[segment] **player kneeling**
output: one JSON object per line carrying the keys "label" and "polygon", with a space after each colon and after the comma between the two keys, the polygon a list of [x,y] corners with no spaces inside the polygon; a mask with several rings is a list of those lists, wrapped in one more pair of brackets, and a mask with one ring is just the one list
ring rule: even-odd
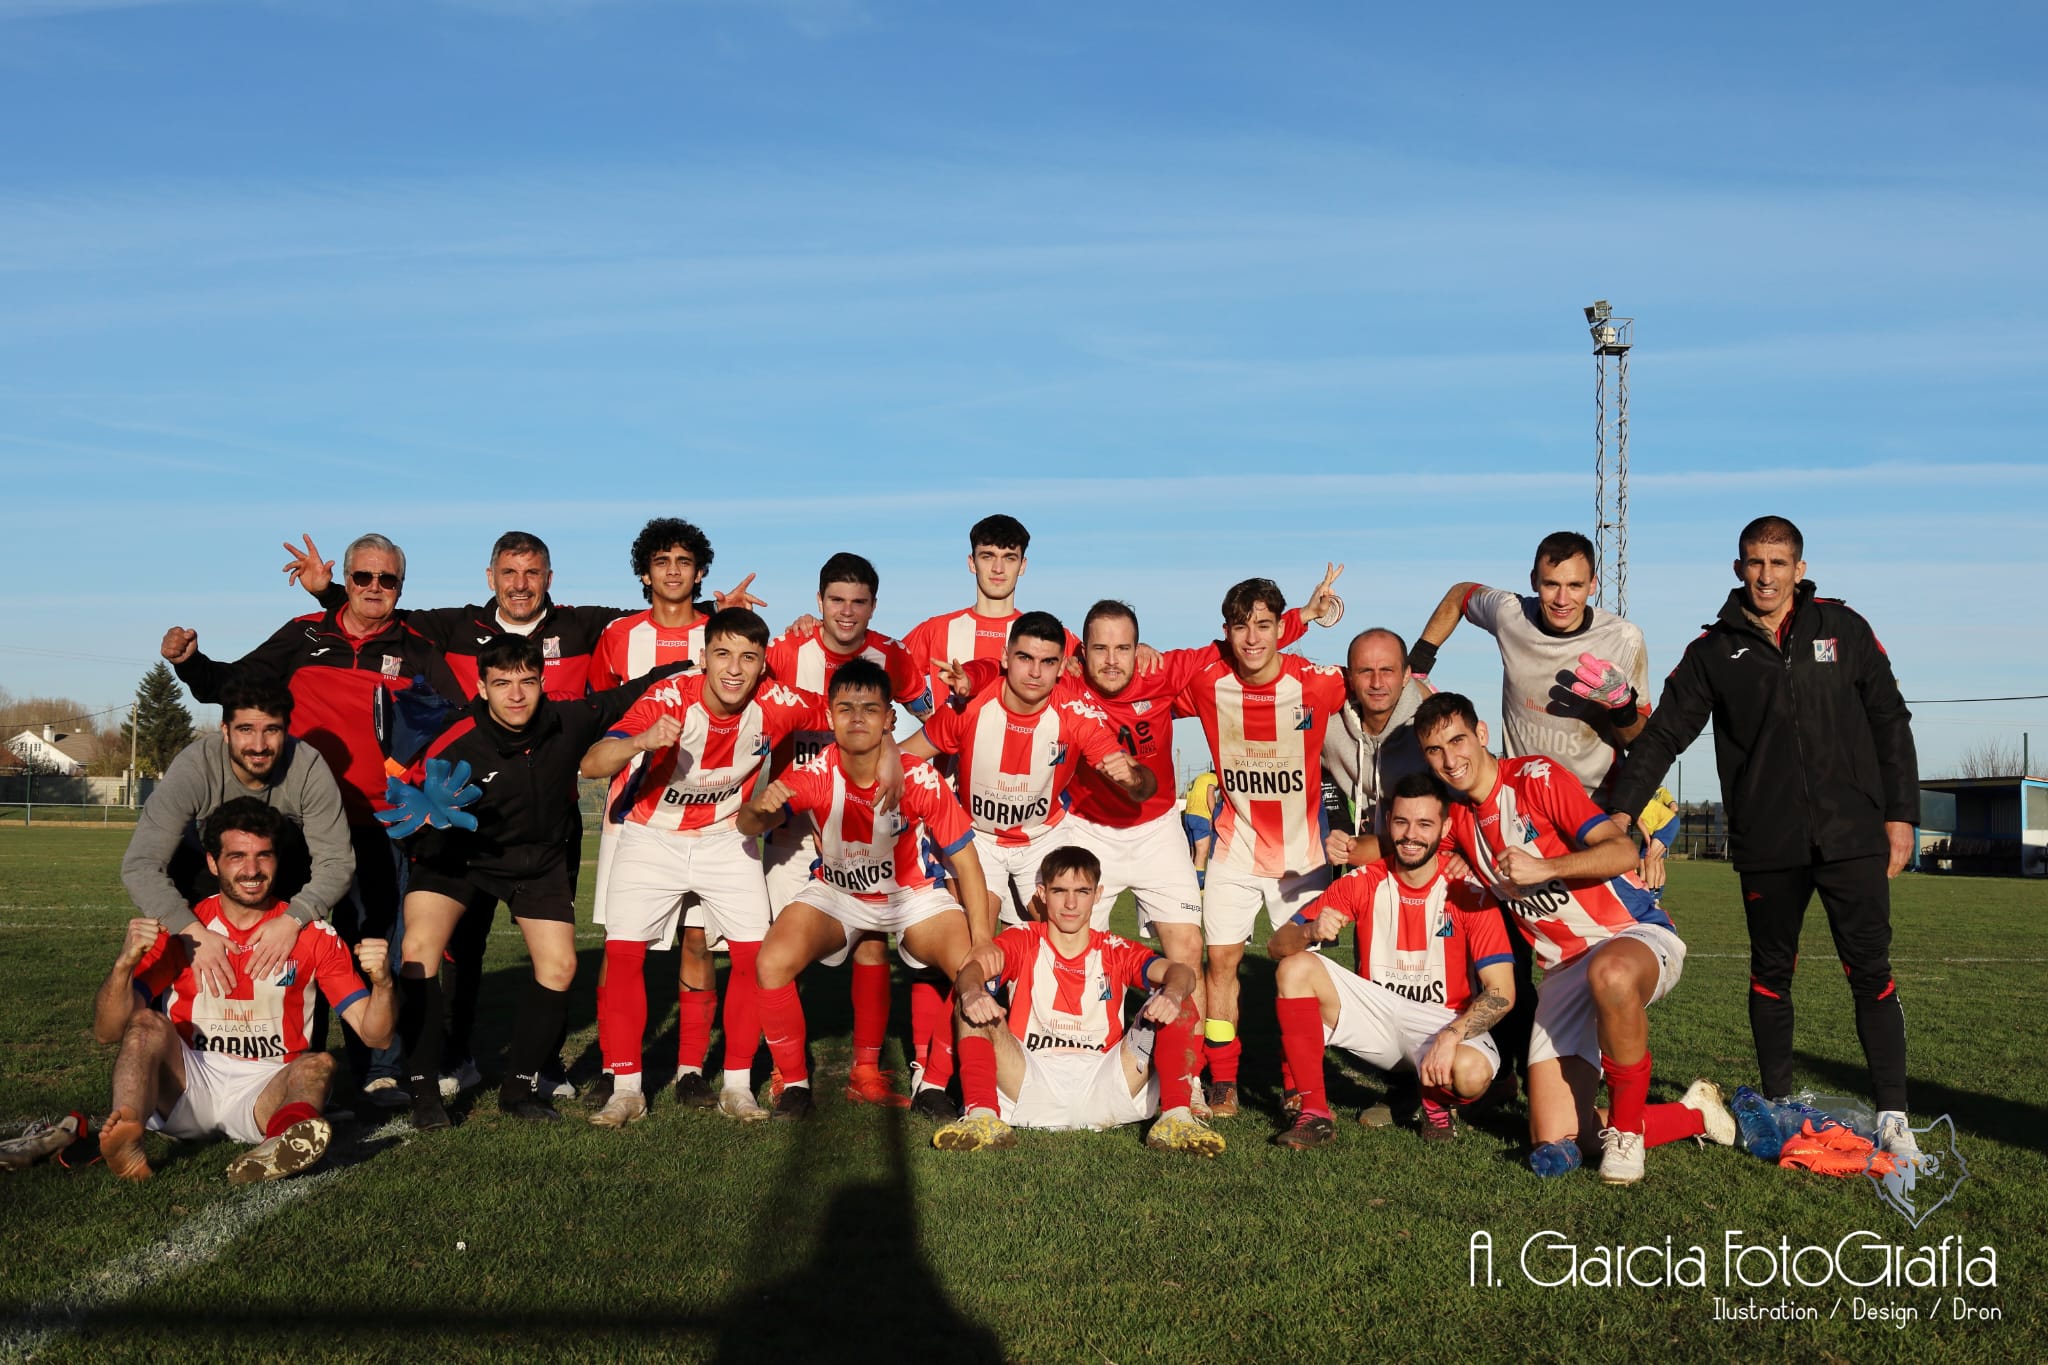
{"label": "player kneeling", "polygon": [[[937,772],[917,758],[898,754],[903,777],[899,810],[876,812],[886,745],[893,727],[892,684],[883,666],[860,656],[839,666],[829,681],[827,708],[834,741],[809,761],[794,765],[737,811],[737,827],[748,839],[765,833],[793,813],[811,816],[819,853],[812,879],[776,917],[760,947],[758,974],[760,1024],[784,1087],[770,1116],[781,1121],[808,1118],[813,1110],[807,1055],[807,1028],[794,980],[812,962],[841,962],[865,933],[897,934],[900,951],[915,968],[928,964],[953,977],[976,955],[987,974],[999,960],[989,944],[995,917],[965,811]],[[927,838],[948,863],[960,897],[957,901],[933,884],[922,853]]]}
{"label": "player kneeling", "polygon": [[[1493,898],[1471,881],[1451,878],[1441,866],[1440,848],[1450,797],[1433,777],[1417,772],[1394,786],[1386,816],[1386,839],[1392,854],[1342,878],[1272,936],[1267,954],[1278,962],[1276,1004],[1287,1068],[1302,1105],[1293,1125],[1274,1141],[1302,1150],[1331,1142],[1336,1133],[1324,1086],[1324,1051],[1333,1045],[1385,1070],[1411,1068],[1421,1083],[1422,1137],[1444,1141],[1456,1136],[1451,1111],[1486,1094],[1499,1068],[1499,1054],[1487,1031],[1511,1010],[1515,995],[1511,946]],[[1346,922],[1355,922],[1356,972],[1347,971],[1315,950],[1318,944],[1336,940]]]}
{"label": "player kneeling", "polygon": [[354,971],[347,948],[325,920],[301,927],[283,969],[262,981],[250,976],[248,944],[287,907],[274,893],[276,845],[285,818],[253,796],[226,802],[207,818],[201,839],[220,891],[193,908],[199,924],[227,939],[234,982],[225,995],[202,992],[185,940],[166,934],[156,919],[132,919],[121,951],[95,999],[94,1033],[102,1043],[118,1043],[111,1108],[100,1139],[101,1154],[117,1177],[142,1181],[152,1174],[141,1145],[147,1127],[185,1140],[225,1137],[256,1144],[228,1165],[229,1180],[246,1184],[295,1173],[317,1163],[331,1141],[331,1125],[320,1116],[336,1072],[333,1054],[307,1051],[314,1010],[314,986],[369,1048],[388,1046],[395,1028],[394,990],[384,940],[366,939],[356,949],[369,986]]}
{"label": "player kneeling", "polygon": [[[966,1114],[936,1132],[932,1145],[948,1151],[1013,1146],[1013,1127],[1103,1130],[1161,1115],[1146,1138],[1148,1147],[1212,1156],[1224,1149],[1223,1138],[1191,1114],[1190,1100],[1200,1018],[1189,998],[1197,982],[1194,971],[1147,948],[1091,926],[1102,875],[1096,854],[1072,844],[1051,850],[1039,865],[1039,921],[1006,930],[993,941],[1002,963],[996,984],[1009,986],[1008,1011],[992,997],[982,960],[970,961],[954,982],[959,1024],[958,1062]],[[1130,1032],[1123,1029],[1124,992],[1150,992]]]}

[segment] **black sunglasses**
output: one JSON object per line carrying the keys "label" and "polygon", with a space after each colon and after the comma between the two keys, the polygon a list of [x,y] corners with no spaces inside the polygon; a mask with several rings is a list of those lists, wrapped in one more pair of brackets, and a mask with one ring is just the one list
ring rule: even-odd
{"label": "black sunglasses", "polygon": [[356,587],[367,587],[374,583],[387,590],[395,591],[401,587],[401,580],[398,575],[387,572],[379,573],[359,570],[351,572],[350,577]]}

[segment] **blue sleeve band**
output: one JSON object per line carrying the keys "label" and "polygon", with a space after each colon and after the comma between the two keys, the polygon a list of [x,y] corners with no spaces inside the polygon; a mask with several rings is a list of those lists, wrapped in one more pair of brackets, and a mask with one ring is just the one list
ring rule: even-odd
{"label": "blue sleeve band", "polygon": [[604,738],[609,739],[626,739],[633,738],[632,735],[621,730],[614,729],[606,731]]}
{"label": "blue sleeve band", "polygon": [[369,994],[368,989],[354,991],[341,1001],[330,1006],[334,1014],[340,1015],[356,1002],[367,998]]}
{"label": "blue sleeve band", "polygon": [[948,856],[958,852],[969,844],[973,842],[973,832],[970,830],[962,835],[958,840],[951,844],[943,847],[942,852]]}
{"label": "blue sleeve band", "polygon": [[1591,829],[1612,818],[1607,813],[1599,813],[1587,820],[1576,833],[1575,841],[1582,848],[1587,847],[1586,836]]}
{"label": "blue sleeve band", "polygon": [[1476,960],[1473,965],[1477,969],[1482,969],[1488,966],[1500,964],[1512,965],[1514,960],[1512,954],[1495,954]]}

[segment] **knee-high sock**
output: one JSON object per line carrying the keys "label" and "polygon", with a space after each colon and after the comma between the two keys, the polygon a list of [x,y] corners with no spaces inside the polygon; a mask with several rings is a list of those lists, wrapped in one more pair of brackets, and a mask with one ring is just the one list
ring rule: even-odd
{"label": "knee-high sock", "polygon": [[995,1052],[990,1039],[978,1033],[966,1033],[959,1039],[957,1051],[964,1109],[983,1108],[999,1112],[999,1092]]}
{"label": "knee-high sock", "polygon": [[[1235,1084],[1238,1079],[1241,1045],[1236,1036],[1235,1025],[1225,1020],[1205,1020],[1205,1040],[1207,1065],[1212,1081],[1219,1084]],[[1219,1041],[1216,1034],[1227,1031],[1227,1036]]]}
{"label": "knee-high sock", "polygon": [[724,1071],[736,1075],[749,1072],[760,1043],[762,1024],[757,969],[760,942],[728,941],[729,967],[723,1015],[725,1040]]}
{"label": "knee-high sock", "polygon": [[500,1093],[524,1097],[537,1088],[537,1078],[550,1058],[567,1012],[568,991],[549,989],[530,978],[521,1012],[514,1022],[508,1058],[509,1068]]}
{"label": "knee-high sock", "polygon": [[407,1047],[406,1072],[412,1086],[426,1085],[438,1087],[443,1050],[445,1021],[445,997],[439,976],[420,977],[402,974],[399,979],[401,1002],[400,1026],[402,1039]]}
{"label": "knee-high sock", "polygon": [[941,1036],[951,1037],[952,1023],[950,1013],[945,1009],[943,995],[935,984],[931,973],[927,972],[913,976],[910,987],[910,1001],[912,1054],[915,1061],[928,1069],[931,1063],[931,1052],[934,1039]]}
{"label": "knee-high sock", "polygon": [[1678,1102],[1647,1105],[1644,1110],[1644,1146],[1648,1148],[1704,1133],[1704,1114]]}
{"label": "knee-high sock", "polygon": [[[1301,1094],[1303,1115],[1330,1116],[1324,1073],[1325,1040],[1320,1001],[1313,996],[1279,998],[1276,1003],[1283,1052],[1292,1074],[1294,1086]],[[1232,1080],[1235,1072],[1233,1057]]]}
{"label": "knee-high sock", "polygon": [[807,1027],[795,982],[791,982],[777,988],[758,990],[757,998],[760,1024],[773,1060],[786,1086],[808,1082],[807,1045]]}
{"label": "knee-high sock", "polygon": [[874,1066],[879,1064],[881,1051],[887,1035],[890,1010],[891,971],[889,965],[855,962],[852,966],[851,998],[853,1014],[853,1063],[857,1066]]}
{"label": "knee-high sock", "polygon": [[1600,1061],[1609,1091],[1609,1126],[1619,1131],[1640,1133],[1644,1131],[1644,1112],[1651,1075],[1651,1055],[1647,1050],[1637,1063],[1623,1065],[1603,1053]]}
{"label": "knee-high sock", "polygon": [[679,990],[679,1019],[678,1064],[680,1069],[702,1070],[709,1051],[714,1018],[717,1013],[718,999],[716,989],[694,989],[684,985]]}
{"label": "knee-high sock", "polygon": [[[1201,1018],[1191,1001],[1186,1001],[1176,1018],[1159,1028],[1154,1050],[1153,1064],[1160,1079],[1160,1107],[1163,1112],[1190,1106],[1192,1079],[1199,1071],[1201,1063],[1199,1040]],[[965,1062],[962,1058],[963,1088],[965,1083]]]}
{"label": "knee-high sock", "polygon": [[609,979],[599,1019],[599,1041],[605,1069],[617,1075],[638,1075],[641,1069],[643,1037],[648,1017],[644,971],[647,944],[609,939],[604,948]]}

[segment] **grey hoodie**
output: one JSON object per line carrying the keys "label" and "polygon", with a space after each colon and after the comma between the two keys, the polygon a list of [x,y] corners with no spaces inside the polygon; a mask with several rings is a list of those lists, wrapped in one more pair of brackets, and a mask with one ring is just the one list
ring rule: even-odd
{"label": "grey hoodie", "polygon": [[199,827],[216,808],[236,797],[255,796],[290,819],[304,834],[304,850],[280,849],[280,883],[292,873],[291,863],[304,856],[304,884],[291,898],[287,911],[303,924],[326,917],[332,905],[345,895],[354,876],[354,858],[337,782],[323,756],[310,746],[288,736],[263,789],[249,790],[234,772],[225,739],[216,731],[201,736],[178,754],[143,807],[122,864],[122,881],[141,914],[156,918],[174,935],[196,921],[187,892],[174,874],[174,857],[191,879],[204,873]]}
{"label": "grey hoodie", "polygon": [[1385,794],[1406,774],[1428,770],[1411,724],[1417,708],[1430,693],[1429,687],[1411,677],[1405,685],[1386,724],[1377,736],[1366,733],[1356,702],[1347,702],[1327,730],[1322,755],[1324,782],[1343,797],[1352,818],[1352,834],[1383,834],[1383,804]]}

